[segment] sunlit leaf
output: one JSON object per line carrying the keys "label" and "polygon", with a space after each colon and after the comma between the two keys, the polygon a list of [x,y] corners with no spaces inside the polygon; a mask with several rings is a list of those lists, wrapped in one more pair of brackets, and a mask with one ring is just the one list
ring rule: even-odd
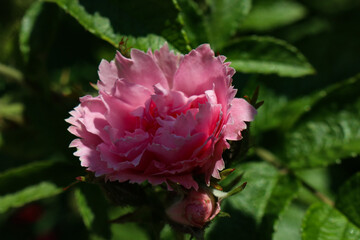
{"label": "sunlit leaf", "polygon": [[20,191],[13,193],[1,196],[0,197],[0,213],[3,213],[12,208],[20,207],[28,203],[38,200],[50,197],[58,194],[62,192],[62,188],[57,187],[55,184],[48,182],[43,182],[41,183],[36,185],[30,186]]}
{"label": "sunlit leaf", "polygon": [[301,240],[301,236],[300,229],[303,217],[304,217],[306,209],[304,209],[304,207],[299,206],[295,204],[291,204],[288,208],[284,210],[282,214],[280,214],[279,219],[275,225],[275,227],[274,225],[275,230],[272,236],[272,240],[288,240],[290,235],[291,236],[291,240]]}
{"label": "sunlit leaf", "polygon": [[281,40],[270,37],[250,36],[252,37],[243,37],[224,49],[221,53],[228,57],[232,67],[240,72],[247,73],[276,74],[280,76],[293,77],[298,77],[306,75],[313,74],[315,71],[303,55],[293,46]]}
{"label": "sunlit leaf", "polygon": [[305,17],[306,12],[306,8],[298,2],[294,1],[283,0],[273,1],[261,0],[259,1],[254,1],[253,7],[241,26],[241,30],[245,30],[264,31],[270,30],[287,25],[291,24]]}
{"label": "sunlit leaf", "polygon": [[285,152],[283,159],[288,165],[294,168],[308,168],[313,167],[326,166],[330,164],[339,163],[342,158],[353,157],[360,153],[360,123],[358,120],[360,116],[360,99],[355,95],[347,95],[356,90],[360,82],[358,76],[332,86],[326,91],[318,93],[320,97],[316,100],[306,116],[299,120],[298,126],[292,131],[287,133],[285,139]]}
{"label": "sunlit leaf", "polygon": [[337,210],[323,203],[316,203],[311,206],[308,210],[303,221],[302,228],[302,239],[305,240],[356,240],[360,238],[360,229],[354,225],[341,213]]}

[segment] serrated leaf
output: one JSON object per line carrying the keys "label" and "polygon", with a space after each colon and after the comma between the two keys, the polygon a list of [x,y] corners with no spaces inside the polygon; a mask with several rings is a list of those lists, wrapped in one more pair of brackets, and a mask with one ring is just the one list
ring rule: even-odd
{"label": "serrated leaf", "polygon": [[41,1],[35,1],[26,12],[22,20],[19,34],[19,38],[20,50],[24,57],[25,61],[28,61],[30,50],[30,39],[33,28],[37,19],[37,18],[41,12],[43,7],[43,2]]}
{"label": "serrated leaf", "polygon": [[[294,127],[297,123],[301,124],[304,118],[309,118],[321,108],[327,108],[327,106],[335,103],[342,106],[344,101],[348,102],[354,100],[352,96],[357,97],[356,91],[360,86],[360,76],[355,76],[355,77],[333,84],[324,89],[302,97],[291,100],[283,94],[278,94],[263,85],[260,88],[260,94],[259,99],[264,100],[265,104],[258,110],[258,114],[255,120],[252,124],[253,132],[257,133],[262,131],[266,131],[277,128],[281,130],[286,131]],[[305,116],[310,115],[309,117]]]}
{"label": "serrated leaf", "polygon": [[249,14],[244,21],[241,27],[241,30],[266,31],[270,30],[287,25],[291,24],[305,17],[306,13],[306,8],[302,5],[295,1],[281,0],[273,1],[262,0],[258,1],[254,1],[253,6]]}
{"label": "serrated leaf", "polygon": [[103,192],[96,186],[88,183],[84,183],[77,188],[74,193],[76,204],[78,207],[79,212],[87,229],[89,230],[92,237],[103,239],[109,239],[110,235],[110,225],[107,213],[107,203],[103,196]]}
{"label": "serrated leaf", "polygon": [[302,240],[356,240],[360,239],[360,229],[354,225],[341,213],[337,210],[321,202],[313,204],[308,210],[303,221],[302,228]]}
{"label": "serrated leaf", "polygon": [[340,189],[337,200],[336,201],[336,206],[343,214],[347,216],[348,219],[358,227],[360,228],[360,173],[357,173],[357,174],[350,178]]}
{"label": "serrated leaf", "polygon": [[215,50],[219,50],[223,48],[226,44],[229,38],[234,35],[238,27],[242,22],[245,18],[249,12],[251,8],[251,0],[208,0],[206,1],[208,4],[210,13],[205,17],[206,21],[205,26],[208,34],[208,38],[210,43]]}
{"label": "serrated leaf", "polygon": [[[276,168],[266,163],[262,162],[260,163],[249,163],[236,166],[236,169],[241,169],[244,173],[243,181],[247,181],[247,186],[243,192],[225,199],[222,205],[222,210],[230,214],[231,218],[217,219],[210,227],[207,234],[209,239],[218,239],[221,235],[221,239],[232,239],[235,235],[239,238],[248,239],[262,239],[262,231],[272,231],[273,226],[282,210],[289,204],[296,193],[298,189],[298,183],[293,179],[279,173]],[[236,174],[232,173],[225,181],[231,181],[231,178],[236,178]],[[233,224],[235,221],[237,224]]]}
{"label": "serrated leaf", "polygon": [[62,192],[62,188],[57,187],[55,184],[48,182],[43,182],[41,183],[36,185],[30,186],[20,191],[2,196],[0,196],[0,213],[3,213],[12,208],[20,207],[28,203],[56,195]]}
{"label": "serrated leaf", "polygon": [[241,72],[246,73],[275,74],[286,77],[299,77],[311,74],[314,74],[315,70],[313,68],[303,55],[293,46],[281,40],[270,37],[250,36],[252,37],[244,37],[239,39],[224,49],[221,53],[228,57],[232,67]]}
{"label": "serrated leaf", "polygon": [[325,166],[339,162],[343,158],[353,156],[355,156],[360,153],[360,123],[358,120],[360,117],[360,100],[352,105],[342,109],[337,112],[330,110],[327,113],[323,112],[321,118],[311,121],[306,122],[293,131],[288,133],[285,138],[285,156],[284,158],[288,165],[293,168],[307,168]]}
{"label": "serrated leaf", "polygon": [[[117,48],[119,44],[122,39],[128,39],[128,46],[134,48],[139,49],[147,52],[148,48],[157,49],[167,41],[162,37],[154,34],[150,34],[146,36],[142,37],[136,37],[129,35],[122,34],[115,31],[109,18],[103,16],[98,12],[91,14],[82,6],[78,0],[44,0],[49,2],[53,2],[57,4],[68,13],[78,21],[83,27],[91,33],[100,38],[106,41],[112,45]],[[175,50],[175,48],[169,43],[169,49]]]}

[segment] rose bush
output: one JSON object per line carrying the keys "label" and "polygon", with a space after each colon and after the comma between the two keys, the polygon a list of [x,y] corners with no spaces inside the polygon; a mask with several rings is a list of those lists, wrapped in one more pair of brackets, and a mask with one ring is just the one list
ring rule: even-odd
{"label": "rose bush", "polygon": [[89,95],[82,97],[78,106],[71,113],[71,117],[66,120],[71,124],[69,131],[78,137],[69,146],[78,148],[74,154],[80,158],[82,165],[97,176],[105,175],[108,180],[122,182],[126,181],[139,183],[147,180],[154,185],[169,181],[176,182],[189,189],[192,187],[198,190],[198,183],[193,179],[193,175],[204,175],[208,185],[211,177],[219,178],[219,171],[224,168],[222,153],[229,145],[226,140],[238,140],[242,138],[241,133],[246,127],[245,121],[252,121],[256,111],[245,99],[234,98],[236,91],[231,84],[235,70],[230,67],[224,56],[215,57],[208,43],[200,46],[186,55],[175,54],[165,45],[158,51],[145,53],[136,49],[132,49],[130,60],[118,52],[114,60],[110,62],[103,60],[99,67],[98,96],[93,97]]}
{"label": "rose bush", "polygon": [[201,228],[208,222],[212,220],[220,211],[220,203],[216,201],[214,196],[210,193],[204,190],[195,191],[191,190],[184,198],[176,202],[167,209],[166,213],[171,220],[177,223],[189,226]]}

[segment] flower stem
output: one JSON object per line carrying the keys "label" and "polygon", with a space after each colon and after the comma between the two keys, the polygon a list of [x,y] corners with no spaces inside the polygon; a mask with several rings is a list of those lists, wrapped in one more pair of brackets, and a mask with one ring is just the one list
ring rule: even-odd
{"label": "flower stem", "polygon": [[267,150],[259,147],[255,149],[255,154],[265,161],[271,164],[277,168],[284,173],[290,174],[291,175],[297,178],[305,188],[309,191],[321,201],[333,207],[334,206],[334,202],[328,197],[322,193],[317,190],[301,178],[292,170],[283,165],[281,162],[274,154]]}

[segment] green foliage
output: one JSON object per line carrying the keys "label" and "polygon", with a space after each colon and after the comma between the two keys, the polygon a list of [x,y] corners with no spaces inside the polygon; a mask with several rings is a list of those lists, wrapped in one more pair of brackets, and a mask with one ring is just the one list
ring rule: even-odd
{"label": "green foliage", "polygon": [[288,240],[288,239],[290,235],[292,240],[301,240],[301,236],[300,229],[303,217],[304,217],[305,213],[305,209],[297,204],[293,204],[283,211],[283,212],[279,217],[279,221],[274,225],[275,230],[272,236],[272,239],[277,240]]}
{"label": "green foliage", "polygon": [[232,66],[238,71],[248,73],[277,74],[281,76],[298,77],[314,73],[314,70],[301,53],[294,47],[285,42],[271,37],[252,36],[241,38],[224,49],[222,53],[229,58],[232,63]]}
{"label": "green foliage", "polygon": [[247,31],[251,30],[258,31],[267,31],[284,26],[291,24],[305,17],[307,11],[305,7],[299,3],[295,1],[291,1],[285,0],[280,1],[258,0],[259,1],[254,1],[253,6],[248,16],[241,27],[241,29]]}
{"label": "green foliage", "polygon": [[339,240],[354,240],[360,238],[360,229],[351,223],[343,214],[327,205],[323,203],[316,203],[309,208],[304,219],[302,227],[302,240],[330,240],[334,239]]}
{"label": "green foliage", "polygon": [[0,213],[3,213],[12,208],[20,207],[28,203],[46,198],[56,195],[62,192],[62,188],[59,188],[55,185],[49,182],[43,182],[36,185],[30,186],[23,189],[17,192],[11,194],[7,194],[3,196],[0,196]]}
{"label": "green foliage", "polygon": [[229,38],[234,35],[238,27],[244,20],[246,16],[249,12],[251,8],[251,0],[207,0],[208,5],[208,9],[206,9],[207,15],[205,15],[205,26],[207,31],[208,37],[210,43],[214,49],[219,50],[223,48],[227,43]]}
{"label": "green foliage", "polygon": [[[44,180],[50,181],[54,183],[59,186],[65,187],[73,181],[77,173],[77,169],[72,168],[72,165],[60,160],[62,159],[58,157],[53,157],[53,159],[46,160],[42,161],[35,161],[31,163],[23,165],[19,167],[10,169],[1,173],[0,174],[0,194],[4,194],[12,192],[17,191],[29,185],[36,184]],[[65,171],[74,175],[69,175],[67,176],[62,173]]]}
{"label": "green foliage", "polygon": [[215,50],[221,50],[227,43],[230,37],[234,35],[239,26],[244,20],[251,8],[251,0],[206,0],[205,3],[197,3],[192,0],[175,0],[174,3],[180,10],[180,16],[183,22],[185,30],[193,47],[208,41]]}
{"label": "green foliage", "polygon": [[[311,119],[303,122],[299,119],[299,124],[293,131],[286,134],[285,139],[285,157],[291,167],[298,168],[324,166],[338,162],[343,158],[354,157],[360,153],[360,134],[359,130],[360,124],[359,120],[360,101],[356,98],[354,99],[348,96],[349,91],[354,91],[359,84],[359,76],[330,87],[322,92],[316,94],[313,98],[312,104],[306,106],[315,108],[307,114],[313,116]],[[334,103],[338,98],[342,98],[348,103],[342,104]]]}
{"label": "green foliage", "polygon": [[[238,171],[244,171],[244,176],[242,180],[248,182],[245,190],[241,193],[230,197],[224,200],[223,207],[224,212],[230,213],[230,218],[220,218],[209,228],[209,239],[215,239],[220,237],[223,239],[232,239],[235,233],[239,238],[252,239],[265,239],[272,235],[274,223],[278,221],[278,216],[289,204],[296,193],[299,186],[298,182],[292,177],[284,175],[279,172],[272,166],[266,163],[249,163],[237,166]],[[231,175],[221,184],[225,186],[234,179],[237,175]],[[230,224],[235,221],[238,225]],[[264,232],[258,231],[262,228]]]}
{"label": "green foliage", "polygon": [[360,228],[360,173],[358,173],[354,176],[343,185],[339,192],[337,201],[336,202],[336,207],[353,223]]}
{"label": "green foliage", "polygon": [[78,208],[80,214],[87,229],[89,230],[91,238],[102,239],[109,239],[110,235],[110,230],[109,219],[107,213],[108,204],[104,198],[103,194],[97,186],[93,185],[87,185],[83,184],[74,191],[75,201]]}
{"label": "green foliage", "polygon": [[[71,0],[45,0],[51,2],[55,2],[68,13],[73,17],[87,30],[91,33],[102,39],[106,41],[115,47],[118,47],[121,40],[127,40],[128,46],[146,51],[148,48],[157,49],[164,44],[166,40],[163,37],[152,34],[150,34],[144,37],[136,37],[129,35],[124,35],[120,33],[114,31],[114,28],[111,23],[109,18],[102,16],[98,11],[93,14],[88,13],[84,7],[80,4],[78,0],[75,1]],[[174,49],[171,45],[170,48]]]}

